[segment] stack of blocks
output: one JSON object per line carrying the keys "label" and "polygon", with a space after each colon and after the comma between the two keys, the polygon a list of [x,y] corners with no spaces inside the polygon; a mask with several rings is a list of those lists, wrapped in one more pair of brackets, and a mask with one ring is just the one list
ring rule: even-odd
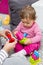
{"label": "stack of blocks", "polygon": [[16,33],[16,36],[20,43],[22,44],[27,40],[26,35],[27,37],[27,33],[22,34],[20,31]]}
{"label": "stack of blocks", "polygon": [[39,58],[39,54],[38,51],[35,50],[34,52],[30,57],[30,61],[31,65],[36,65],[42,60]]}

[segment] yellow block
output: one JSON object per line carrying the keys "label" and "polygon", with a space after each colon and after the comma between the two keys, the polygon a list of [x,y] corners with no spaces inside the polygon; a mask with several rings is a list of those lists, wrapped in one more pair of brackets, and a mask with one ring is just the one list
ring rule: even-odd
{"label": "yellow block", "polygon": [[36,60],[35,60],[31,57],[30,56],[30,61],[31,65],[36,65],[40,63],[41,61],[41,59],[40,58]]}
{"label": "yellow block", "polygon": [[8,25],[10,21],[10,15],[6,15],[5,19],[3,19],[3,25]]}

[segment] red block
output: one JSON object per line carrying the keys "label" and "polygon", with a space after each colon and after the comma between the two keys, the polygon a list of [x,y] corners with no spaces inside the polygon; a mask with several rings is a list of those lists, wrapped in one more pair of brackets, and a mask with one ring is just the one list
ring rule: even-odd
{"label": "red block", "polygon": [[5,34],[9,40],[10,43],[14,42],[15,40],[12,36],[10,32],[8,31],[6,31]]}

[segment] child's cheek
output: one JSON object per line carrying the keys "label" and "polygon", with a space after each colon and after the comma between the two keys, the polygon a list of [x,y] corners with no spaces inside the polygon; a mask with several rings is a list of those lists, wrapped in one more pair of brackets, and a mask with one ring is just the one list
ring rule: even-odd
{"label": "child's cheek", "polygon": [[23,23],[23,26],[26,26],[26,23]]}

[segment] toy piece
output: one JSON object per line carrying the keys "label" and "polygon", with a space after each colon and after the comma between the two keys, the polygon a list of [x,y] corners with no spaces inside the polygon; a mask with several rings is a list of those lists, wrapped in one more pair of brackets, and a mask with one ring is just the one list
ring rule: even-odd
{"label": "toy piece", "polygon": [[38,51],[35,50],[34,52],[30,57],[30,61],[31,65],[36,65],[42,60],[39,58],[39,54]]}
{"label": "toy piece", "polygon": [[8,31],[6,31],[5,34],[9,40],[10,43],[14,42],[15,40],[12,36],[10,32]]}
{"label": "toy piece", "polygon": [[17,39],[20,40],[24,38],[21,32],[17,32],[16,35]]}
{"label": "toy piece", "polygon": [[24,32],[24,36],[20,31],[16,33],[16,36],[20,43],[22,44],[28,39],[26,38],[27,34],[25,33]]}
{"label": "toy piece", "polygon": [[35,61],[36,60],[39,58],[39,54],[38,51],[35,50],[33,54],[32,53],[32,57]]}
{"label": "toy piece", "polygon": [[23,36],[25,37],[29,34],[26,33],[24,33]]}
{"label": "toy piece", "polygon": [[31,57],[30,56],[30,61],[31,65],[36,65],[42,60],[40,58],[36,60],[35,60]]}
{"label": "toy piece", "polygon": [[24,43],[27,39],[28,38],[24,38],[18,42],[22,43],[20,44],[24,44]]}

